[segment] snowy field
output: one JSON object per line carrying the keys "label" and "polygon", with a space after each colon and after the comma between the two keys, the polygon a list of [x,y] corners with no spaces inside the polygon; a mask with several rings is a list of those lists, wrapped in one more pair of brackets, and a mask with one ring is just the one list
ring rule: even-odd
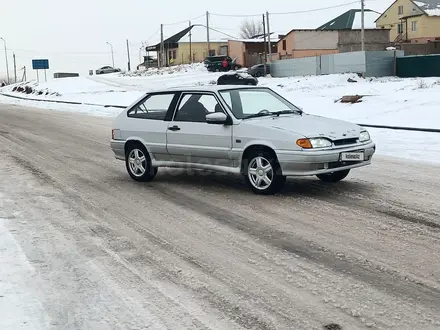
{"label": "snowy field", "polygon": [[[281,78],[259,78],[259,85],[270,87],[309,113],[365,124],[430,128],[440,128],[440,102],[438,98],[440,91],[440,78],[406,79],[392,77],[363,79],[353,74]],[[96,116],[113,117],[120,112],[120,108],[102,106],[128,106],[144,93],[159,88],[189,85],[189,86],[214,84],[221,73],[208,73],[201,63],[190,66],[179,66],[171,69],[155,70],[125,74],[111,74],[99,76],[68,78],[53,80],[46,83],[28,83],[36,93],[28,94],[13,92],[11,86],[0,89],[0,93],[41,100],[54,100],[84,103],[77,105],[15,99],[5,96],[0,96],[0,102],[64,111],[71,111],[85,113]],[[378,154],[421,161],[440,163],[440,134],[376,129],[369,129],[378,146]],[[354,104],[345,104],[337,101],[344,95],[356,95],[364,95],[362,102]],[[358,82],[347,82],[350,77]]]}

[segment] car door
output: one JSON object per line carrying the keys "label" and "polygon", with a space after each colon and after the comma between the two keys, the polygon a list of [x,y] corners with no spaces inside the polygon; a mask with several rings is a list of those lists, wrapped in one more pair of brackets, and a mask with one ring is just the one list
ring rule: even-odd
{"label": "car door", "polygon": [[216,112],[222,112],[226,114],[219,101],[214,93],[200,93],[189,92],[183,93],[177,107],[171,122],[169,122],[167,133],[167,150],[172,160],[178,162],[212,165],[223,166],[232,166],[232,161],[230,155],[232,147],[232,125],[218,124],[208,124],[206,121],[206,114]]}
{"label": "car door", "polygon": [[152,93],[147,96],[127,112],[127,126],[124,130],[124,139],[128,139],[132,138],[137,140],[141,140],[145,145],[153,158],[159,161],[166,161],[170,159],[166,146],[167,133],[167,129],[169,121],[166,120],[167,115],[174,107],[177,101],[179,94],[171,92],[161,93]]}

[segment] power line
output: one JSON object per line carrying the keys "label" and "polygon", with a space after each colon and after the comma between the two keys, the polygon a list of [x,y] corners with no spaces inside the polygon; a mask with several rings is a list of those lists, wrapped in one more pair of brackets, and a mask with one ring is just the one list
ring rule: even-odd
{"label": "power line", "polygon": [[193,21],[206,16],[205,15],[205,14],[198,16],[193,18],[182,21],[171,23],[162,24],[165,26],[176,25],[177,25],[185,23],[188,23],[189,21]]}
{"label": "power line", "polygon": [[352,2],[347,3],[331,6],[318,8],[314,9],[298,11],[289,12],[273,13],[268,13],[271,15],[283,15],[296,14],[307,13],[312,12],[319,11],[336,8],[343,7],[348,5],[357,4],[360,2],[358,1],[354,1]]}
{"label": "power line", "polygon": [[152,34],[148,39],[147,37],[146,41],[148,44],[149,40],[156,36],[160,31],[160,28],[158,28],[154,34]]}
{"label": "power line", "polygon": [[[268,13],[271,15],[284,15],[297,14],[306,13],[325,10],[342,7],[345,6],[359,3],[359,1],[353,1],[351,2],[345,3],[337,5],[312,9],[307,10],[297,11],[274,13]],[[256,14],[228,14],[210,13],[210,15],[224,17],[235,17],[239,18],[252,17],[261,17],[262,13]],[[376,1],[374,0],[368,0],[371,1]]]}
{"label": "power line", "polygon": [[210,13],[210,15],[224,17],[236,17],[240,18],[247,17],[261,17],[262,14],[252,14],[242,15],[244,14],[238,15],[238,14],[236,15],[224,14]]}
{"label": "power line", "polygon": [[218,27],[214,27],[217,29],[227,31],[232,31],[236,32],[238,29],[237,27],[236,29],[230,28]]}
{"label": "power line", "polygon": [[[221,31],[211,27],[209,27],[209,30],[211,30],[219,33],[234,39],[238,39],[238,38]],[[196,24],[193,26],[201,26],[205,28],[206,28],[206,25],[200,24]]]}

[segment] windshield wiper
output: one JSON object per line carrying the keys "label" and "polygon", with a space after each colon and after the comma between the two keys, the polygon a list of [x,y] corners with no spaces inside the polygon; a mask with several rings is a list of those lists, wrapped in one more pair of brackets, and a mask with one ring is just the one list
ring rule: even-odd
{"label": "windshield wiper", "polygon": [[290,110],[285,110],[273,112],[269,113],[272,115],[274,115],[278,116],[282,114],[298,113],[302,114],[302,111],[300,110],[294,110],[288,109]]}
{"label": "windshield wiper", "polygon": [[270,112],[262,112],[250,115],[243,118],[244,119],[254,118],[258,117],[267,116],[278,116],[282,114],[286,114],[297,113],[301,114],[304,113],[300,110],[299,109],[297,110],[287,109],[289,110],[285,110]]}
{"label": "windshield wiper", "polygon": [[270,112],[265,112],[263,113],[258,113],[250,115],[247,116],[242,119],[244,119],[257,118],[255,117],[269,116],[273,114]]}

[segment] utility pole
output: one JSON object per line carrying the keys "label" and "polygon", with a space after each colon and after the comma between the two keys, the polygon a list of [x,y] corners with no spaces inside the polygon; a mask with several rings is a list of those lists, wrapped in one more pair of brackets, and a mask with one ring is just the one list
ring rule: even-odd
{"label": "utility pole", "polygon": [[27,80],[26,71],[26,66],[24,66],[23,69],[23,75],[22,82],[25,82]]}
{"label": "utility pole", "polygon": [[268,57],[270,63],[271,61],[271,55],[272,51],[271,49],[270,32],[269,17],[269,13],[267,10],[266,15],[266,23],[267,27],[268,43]]}
{"label": "utility pole", "polygon": [[1,40],[3,41],[4,45],[5,59],[6,63],[7,79],[8,84],[10,84],[9,70],[8,63],[7,49],[6,42],[4,38],[0,37]]}
{"label": "utility pole", "polygon": [[[192,50],[192,28],[191,30],[190,28],[189,35],[189,54],[190,52],[189,56],[190,56],[189,62],[191,65],[193,61]],[[189,21],[189,27],[191,28],[191,21]]]}
{"label": "utility pole", "polygon": [[[161,24],[161,36],[160,53],[160,62],[159,69],[162,65],[163,67],[163,57],[164,47],[163,30],[163,24]],[[159,60],[159,56],[158,55],[158,60]],[[159,65],[159,61],[158,62]]]}
{"label": "utility pole", "polygon": [[267,73],[267,59],[266,42],[266,27],[265,20],[265,16],[263,13],[262,18],[263,29],[264,41],[264,75],[268,74]]}
{"label": "utility pole", "polygon": [[16,62],[16,58],[15,53],[13,53],[13,57],[14,69],[14,80],[16,84],[17,82],[17,77]]}
{"label": "utility pole", "polygon": [[365,49],[365,39],[364,22],[364,4],[365,6],[364,0],[361,0],[361,51],[364,51]]}
{"label": "utility pole", "polygon": [[210,56],[210,43],[209,26],[209,13],[210,12],[206,11],[206,20],[207,36],[207,47],[208,53],[207,51],[207,56]]}
{"label": "utility pole", "polygon": [[114,69],[115,66],[114,61],[114,57],[113,48],[112,44],[108,42],[106,42],[109,46],[110,44],[112,57],[112,63]]}
{"label": "utility pole", "polygon": [[128,71],[131,71],[130,55],[129,46],[129,42],[127,38],[126,40],[127,48],[128,64]]}

